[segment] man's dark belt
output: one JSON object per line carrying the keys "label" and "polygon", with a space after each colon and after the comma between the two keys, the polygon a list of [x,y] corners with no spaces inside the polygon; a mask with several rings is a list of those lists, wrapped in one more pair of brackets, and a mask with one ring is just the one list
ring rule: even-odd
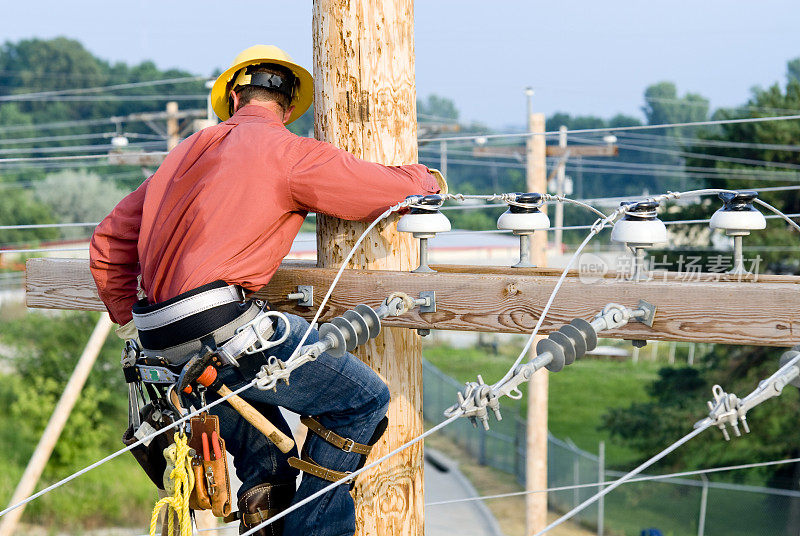
{"label": "man's dark belt", "polygon": [[133,319],[138,331],[144,357],[162,360],[168,365],[181,365],[192,355],[200,351],[204,343],[211,343],[219,349],[222,357],[232,362],[260,338],[265,339],[270,337],[274,331],[270,321],[252,323],[262,311],[261,304],[253,301],[244,301],[243,294],[240,288],[221,281],[217,281],[181,294],[169,300],[151,305],[140,300],[133,308]]}

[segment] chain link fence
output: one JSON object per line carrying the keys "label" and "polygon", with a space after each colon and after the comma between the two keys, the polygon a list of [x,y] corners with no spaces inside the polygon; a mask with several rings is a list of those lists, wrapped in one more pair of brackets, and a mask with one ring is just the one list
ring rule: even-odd
{"label": "chain link fence", "polygon": [[[664,536],[732,536],[736,535],[793,536],[800,534],[800,491],[710,481],[704,474],[696,478],[673,478],[625,484],[577,515],[575,519],[585,526],[608,536],[638,536],[646,529],[657,529]],[[439,432],[449,437],[482,464],[512,474],[520,485],[525,486],[526,450],[526,424],[519,401],[505,400],[504,404],[503,421],[493,421],[489,431],[474,427],[468,419],[460,419]],[[612,480],[626,473],[605,469],[602,457],[580,449],[569,440],[565,441],[548,435],[548,488],[566,487]],[[424,418],[433,424],[443,420],[443,411],[455,402],[455,394],[464,387],[425,360],[423,378]],[[598,492],[598,486],[548,492],[549,508],[565,512]]]}

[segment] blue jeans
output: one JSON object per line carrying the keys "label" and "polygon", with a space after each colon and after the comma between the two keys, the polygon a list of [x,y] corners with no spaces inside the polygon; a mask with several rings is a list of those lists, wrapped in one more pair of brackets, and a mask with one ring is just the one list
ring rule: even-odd
{"label": "blue jeans", "polygon": [[[288,425],[278,410],[278,405],[299,414],[315,416],[322,425],[359,443],[369,443],[378,424],[386,413],[390,397],[388,388],[373,370],[350,353],[338,359],[325,353],[315,361],[306,364],[292,372],[289,386],[280,381],[276,391],[251,388],[240,394],[284,432],[291,435]],[[287,464],[289,456],[297,456],[296,449],[285,455],[262,434],[225,403],[212,408],[211,412],[220,415],[221,436],[226,440],[226,448],[232,455],[237,475],[242,482],[241,493],[258,484],[269,481],[294,479],[298,472]],[[352,535],[356,529],[354,504],[347,485],[341,485],[285,516],[284,535],[331,536]],[[284,343],[261,354],[244,355],[239,359],[241,367],[226,367],[219,372],[219,379],[234,391],[252,380],[255,374],[271,354],[283,361],[289,357],[308,327],[308,321],[294,315],[287,315],[290,321],[290,335]],[[309,431],[304,447],[311,458],[321,466],[339,471],[352,471],[360,464],[361,455],[342,451]],[[305,473],[294,499],[294,504],[331,483]],[[273,340],[282,337],[285,327],[283,321],[278,321]],[[313,344],[319,340],[317,331],[313,330],[304,344]]]}

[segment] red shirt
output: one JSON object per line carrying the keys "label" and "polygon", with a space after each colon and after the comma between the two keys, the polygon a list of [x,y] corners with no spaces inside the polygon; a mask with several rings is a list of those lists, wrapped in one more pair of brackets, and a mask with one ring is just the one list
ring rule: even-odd
{"label": "red shirt", "polygon": [[137,189],[122,200],[95,230],[90,244],[90,266],[100,296],[115,323],[124,324],[132,319],[131,308],[136,300],[138,276],[151,304],[159,302],[218,279],[255,291],[267,284],[288,252],[308,212],[318,212],[349,220],[372,220],[390,206],[410,195],[439,192],[438,184],[423,165],[386,166],[367,162],[324,142],[291,134],[272,110],[250,104],[240,109],[227,121],[194,134],[169,153],[160,168]]}

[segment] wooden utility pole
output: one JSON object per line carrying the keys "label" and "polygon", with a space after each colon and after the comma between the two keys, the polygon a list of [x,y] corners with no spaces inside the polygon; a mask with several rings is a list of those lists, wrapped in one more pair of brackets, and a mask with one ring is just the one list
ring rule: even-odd
{"label": "wooden utility pole", "polygon": [[[526,489],[545,489],[547,485],[547,474],[548,388],[549,379],[547,370],[543,369],[534,374],[529,384],[526,436]],[[539,113],[534,114],[532,108],[533,90],[529,88],[525,91],[528,98],[527,114],[529,132],[543,134],[528,136],[526,144],[526,185],[529,192],[545,193],[547,184],[546,161],[545,116]],[[526,494],[526,534],[534,534],[547,525],[547,494],[543,493]],[[539,268],[546,266],[547,232],[537,232],[532,236],[532,262]],[[535,343],[531,349],[531,358],[536,356]]]}
{"label": "wooden utility pole", "polygon": [[[33,454],[10,501],[8,506],[18,503],[31,495],[47,463],[59,437],[80,394],[96,359],[99,354],[112,326],[108,313],[103,313],[97,323],[56,406]],[[11,536],[26,507],[22,506],[7,513],[0,524],[0,536]]]}
{"label": "wooden utility pole", "polygon": [[[363,158],[389,166],[417,162],[416,101],[414,65],[413,0],[316,0],[313,9],[315,100],[315,136]],[[355,490],[357,535],[415,536],[424,534],[423,481],[423,445],[417,444],[357,480]],[[386,328],[378,338],[368,343],[356,354],[381,375],[391,390],[392,401],[388,413],[389,429],[370,456],[373,460],[423,433],[421,347],[417,333],[410,329]],[[398,234],[394,220],[376,227],[353,257],[352,266],[384,270],[409,270],[415,267],[418,246],[409,233]],[[337,268],[367,225],[318,215],[317,226],[318,266]]]}
{"label": "wooden utility pole", "polygon": [[176,147],[180,140],[178,118],[178,103],[174,101],[171,101],[166,104],[167,119],[166,123],[167,131],[167,150],[170,151]]}
{"label": "wooden utility pole", "polygon": [[[557,203],[554,210],[555,214],[554,246],[557,253],[561,253],[563,230],[563,203]],[[560,196],[564,196],[566,177],[565,173],[566,165],[566,159],[562,159],[558,164],[556,188],[556,194]],[[567,145],[567,127],[563,125],[559,127],[559,148],[566,151]]]}

